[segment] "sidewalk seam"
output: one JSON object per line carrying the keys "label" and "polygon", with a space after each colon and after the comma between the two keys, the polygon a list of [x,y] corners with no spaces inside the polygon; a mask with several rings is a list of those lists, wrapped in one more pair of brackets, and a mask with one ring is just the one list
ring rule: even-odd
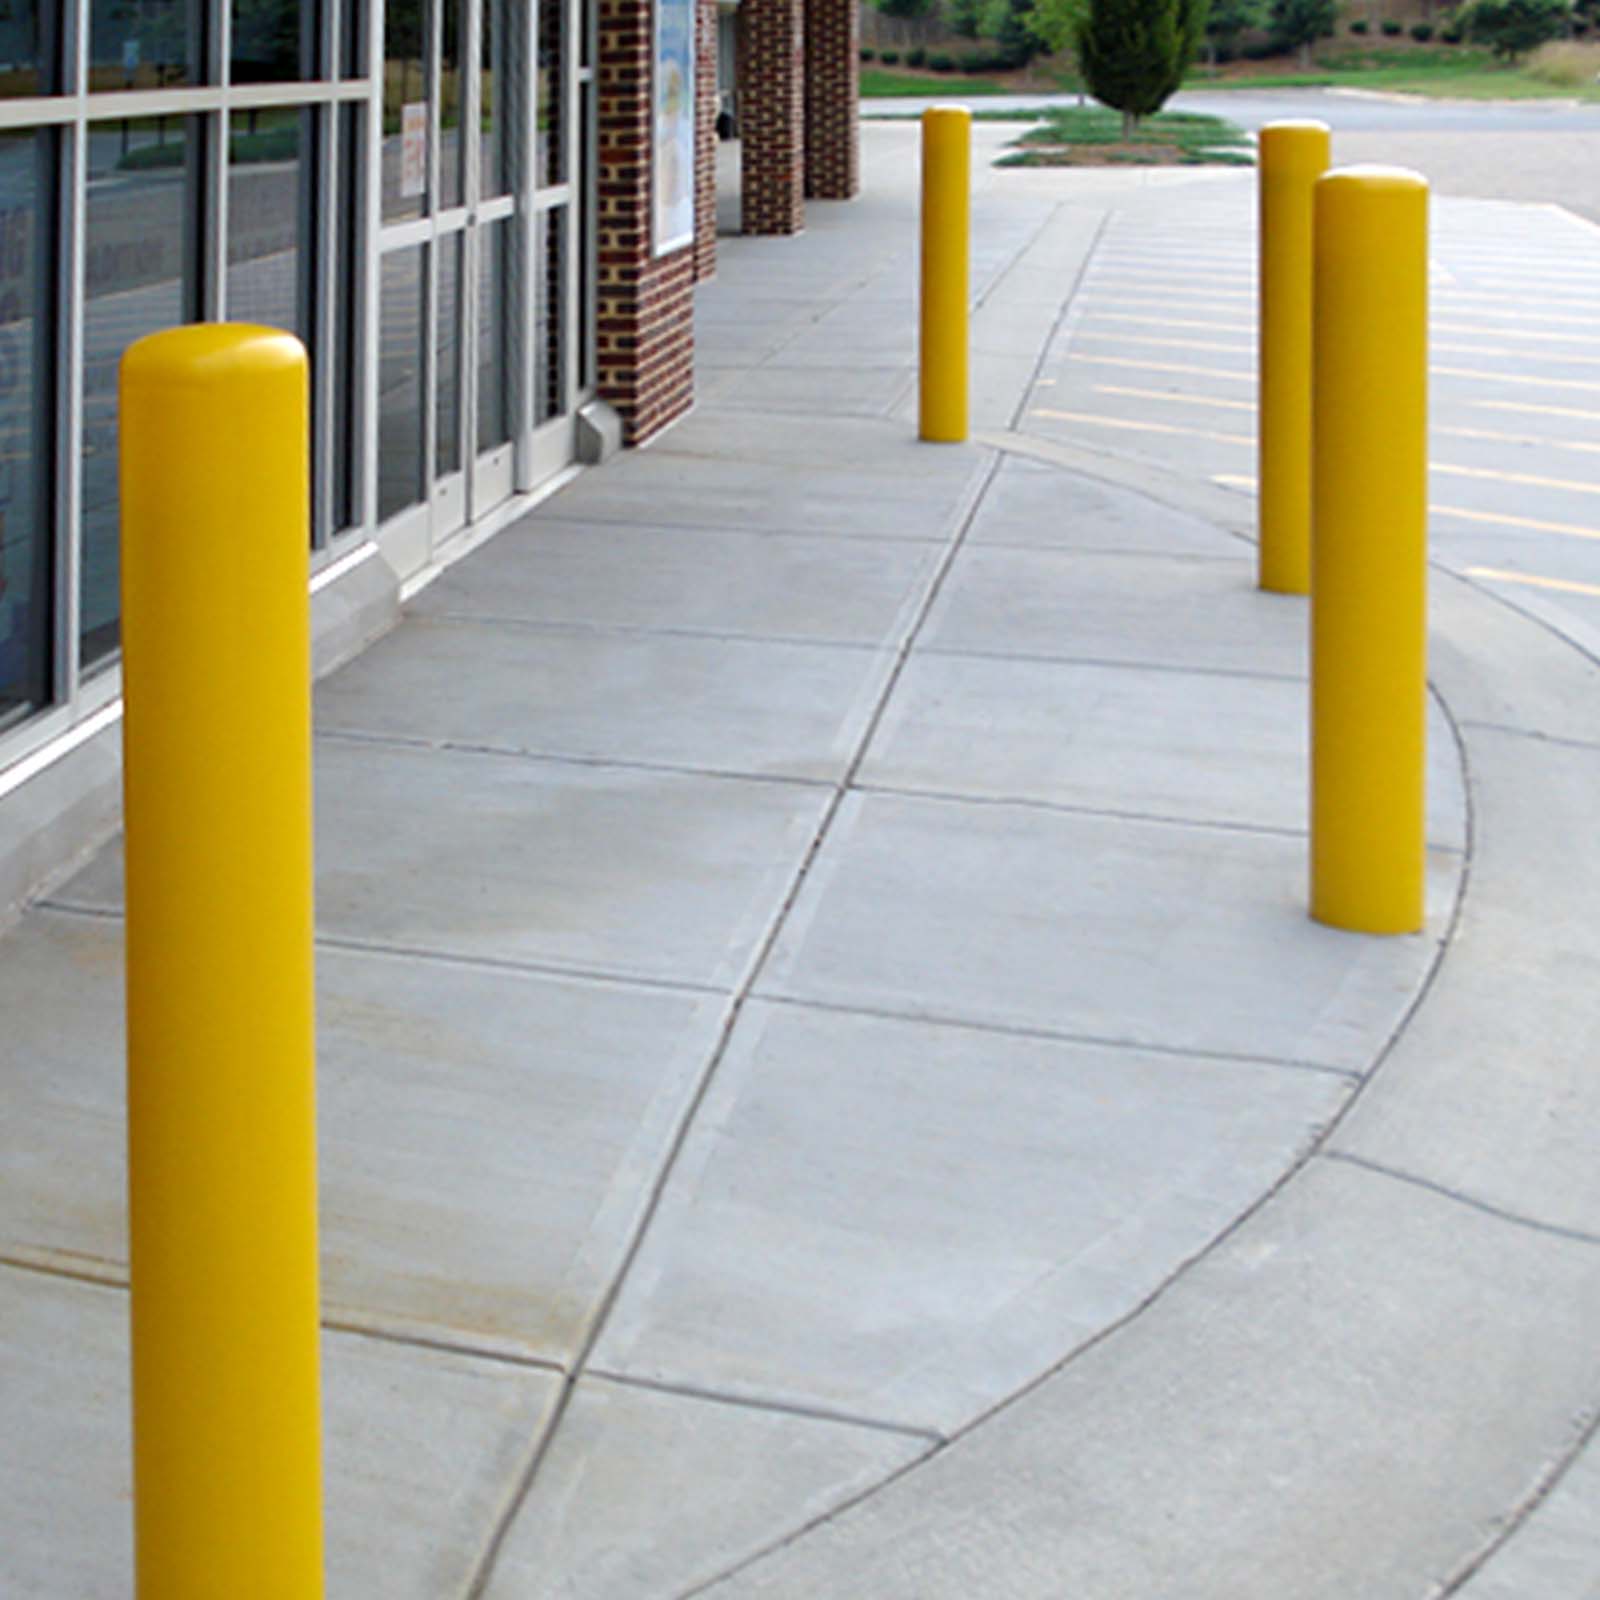
{"label": "sidewalk seam", "polygon": [[560,1391],[475,1564],[462,1600],[483,1600],[500,1552],[533,1486],[635,1262],[743,1012],[873,742],[923,628],[999,470],[1000,454],[989,451],[980,471],[965,486],[940,558],[924,587],[922,600],[906,623],[873,708],[856,741],[853,755],[833,789],[785,894],[734,987],[712,1050],[686,1105],[612,1281],[602,1295]]}
{"label": "sidewalk seam", "polygon": [[1419,1188],[1504,1222],[1548,1236],[1600,1248],[1600,1235],[1561,1224],[1547,1222],[1509,1210],[1438,1181],[1378,1162],[1353,1152],[1332,1149],[1319,1152],[1322,1159],[1339,1162]]}

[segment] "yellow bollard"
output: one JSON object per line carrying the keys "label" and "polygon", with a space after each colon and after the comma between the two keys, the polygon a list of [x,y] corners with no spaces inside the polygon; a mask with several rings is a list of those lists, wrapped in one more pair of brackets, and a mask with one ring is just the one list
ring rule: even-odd
{"label": "yellow bollard", "polygon": [[1315,186],[1313,527],[1311,612],[1312,678],[1311,913],[1320,922],[1355,931],[1390,934],[1418,931],[1424,919],[1425,844],[1427,237],[1428,189],[1424,178],[1400,168],[1355,167],[1329,172]]}
{"label": "yellow bollard", "polygon": [[922,120],[922,177],[919,435],[926,442],[962,442],[968,437],[968,312],[971,112],[964,107],[942,107],[925,110]]}
{"label": "yellow bollard", "polygon": [[128,1093],[136,1588],[142,1600],[315,1600],[323,1594],[314,1087],[308,562],[307,366],[299,341],[274,330],[215,324],[190,326],[142,338],[126,352],[121,379],[128,1024]]}
{"label": "yellow bollard", "polygon": [[1310,586],[1312,319],[1312,190],[1330,163],[1330,134],[1327,125],[1313,121],[1283,121],[1266,124],[1259,132],[1258,225],[1259,276],[1258,587],[1285,594],[1307,594]]}

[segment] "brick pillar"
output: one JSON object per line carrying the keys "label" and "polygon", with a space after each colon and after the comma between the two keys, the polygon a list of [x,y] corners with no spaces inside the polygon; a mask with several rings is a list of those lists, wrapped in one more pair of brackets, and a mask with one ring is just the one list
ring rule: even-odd
{"label": "brick pillar", "polygon": [[859,191],[859,83],[860,15],[858,0],[806,0],[805,196],[838,201],[854,197]]}
{"label": "brick pillar", "polygon": [[805,35],[804,0],[744,0],[740,8],[740,114],[742,145],[742,230],[748,234],[793,234],[804,227],[805,109],[804,66]]}
{"label": "brick pillar", "polygon": [[719,104],[718,85],[718,0],[697,0],[696,75],[696,213],[695,276],[697,281],[714,277],[716,269],[717,233],[717,150],[716,118]]}
{"label": "brick pillar", "polygon": [[652,0],[599,0],[597,363],[599,394],[622,415],[626,443],[638,445],[689,409],[693,398],[693,292],[695,251],[692,244],[656,259],[652,255],[651,173],[653,17]]}

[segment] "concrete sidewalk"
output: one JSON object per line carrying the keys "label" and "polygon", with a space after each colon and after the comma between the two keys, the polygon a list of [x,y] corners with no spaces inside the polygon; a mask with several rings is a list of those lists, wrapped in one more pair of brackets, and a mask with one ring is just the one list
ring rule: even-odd
{"label": "concrete sidewalk", "polygon": [[[415,597],[402,626],[319,688],[317,760],[330,1594],[337,1597],[1082,1596],[1088,1599],[1592,1596],[1597,1458],[1579,1454],[1600,1400],[1600,1180],[1593,1059],[1600,669],[1565,642],[1454,577],[1436,580],[1428,932],[1393,941],[1334,934],[1304,916],[1304,604],[1255,592],[1247,500],[1194,475],[1029,432],[1028,409],[1111,214],[1238,177],[977,171],[973,444],[921,447],[912,436],[915,130],[869,129],[863,200],[814,208],[799,240],[724,240],[721,277],[701,292],[699,410],[653,446],[585,475]],[[95,1600],[129,1593],[120,1015],[120,857],[110,849],[0,942],[0,1431],[28,1445],[0,1458],[0,1595]]]}

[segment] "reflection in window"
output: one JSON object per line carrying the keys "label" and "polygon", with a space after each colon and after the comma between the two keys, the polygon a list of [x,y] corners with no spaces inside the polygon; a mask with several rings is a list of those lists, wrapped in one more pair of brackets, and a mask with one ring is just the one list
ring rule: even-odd
{"label": "reflection in window", "polygon": [[439,248],[436,360],[436,438],[435,471],[443,478],[461,467],[460,300],[461,268],[465,236],[459,231],[440,240]]}
{"label": "reflection in window", "polygon": [[53,65],[58,56],[59,40],[54,36],[59,27],[60,0],[0,0],[0,99],[51,93],[55,86]]}
{"label": "reflection in window", "polygon": [[302,0],[233,0],[231,32],[231,77],[237,83],[291,81],[316,77],[310,46],[311,7],[308,3],[302,12]]}
{"label": "reflection in window", "polygon": [[508,192],[511,186],[507,152],[510,106],[502,103],[512,88],[505,58],[509,41],[503,10],[504,0],[483,0],[481,25],[480,116],[480,181],[482,198],[493,198]]}
{"label": "reflection in window", "polygon": [[541,423],[561,414],[565,409],[567,339],[566,335],[565,254],[568,211],[563,205],[544,213],[540,220],[541,256],[542,273],[538,287],[540,312],[539,379],[536,391],[537,408],[535,422]]}
{"label": "reflection in window", "polygon": [[309,110],[275,109],[233,114],[230,130],[228,228],[227,316],[230,321],[255,323],[285,329],[306,340],[308,333],[301,282],[300,233],[304,186],[310,168],[302,153],[309,143]]}
{"label": "reflection in window", "polygon": [[49,293],[49,209],[37,203],[50,194],[52,135],[0,134],[0,727],[49,698],[52,601],[49,477],[50,354]]}
{"label": "reflection in window", "polygon": [[478,394],[478,449],[484,452],[510,440],[508,320],[509,230],[503,223],[482,228],[479,282]]}
{"label": "reflection in window", "polygon": [[442,0],[442,49],[440,79],[440,205],[447,208],[461,205],[463,201],[463,156],[462,117],[464,89],[462,35],[465,24],[464,7],[460,0]]}
{"label": "reflection in window", "polygon": [[181,323],[185,318],[185,174],[181,159],[189,135],[168,139],[177,148],[178,164],[123,172],[108,180],[90,183],[87,196],[84,324],[82,540],[80,638],[84,665],[103,659],[115,650],[119,642],[118,484],[117,387],[119,358],[130,343],[147,333]]}
{"label": "reflection in window", "polygon": [[379,416],[378,423],[379,517],[381,521],[422,499],[424,459],[422,393],[424,247],[420,245],[390,252],[382,258],[380,302]]}
{"label": "reflection in window", "polygon": [[541,187],[558,184],[566,180],[566,153],[564,137],[564,108],[566,103],[565,38],[567,7],[559,3],[540,7],[538,30],[538,110],[536,179]]}
{"label": "reflection in window", "polygon": [[426,167],[428,132],[427,86],[422,53],[426,12],[423,0],[387,0],[384,12],[384,56],[382,183],[382,220],[389,222],[422,215],[426,197]]}
{"label": "reflection in window", "polygon": [[195,81],[195,33],[199,13],[194,0],[91,0],[90,61],[90,88],[96,90],[147,89]]}

